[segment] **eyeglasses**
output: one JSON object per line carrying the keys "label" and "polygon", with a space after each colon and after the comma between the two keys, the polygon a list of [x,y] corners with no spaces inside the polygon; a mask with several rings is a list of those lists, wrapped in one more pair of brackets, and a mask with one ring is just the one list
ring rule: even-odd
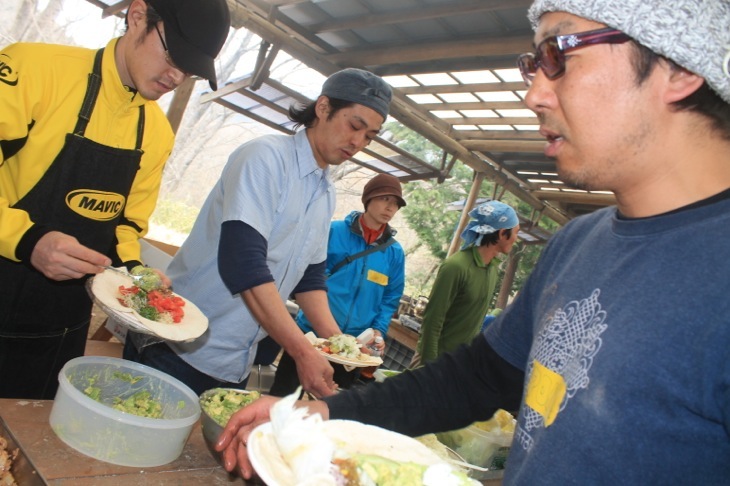
{"label": "eyeglasses", "polygon": [[192,74],[187,72],[179,67],[173,62],[166,44],[156,23],[154,26],[158,34],[161,43],[163,47],[166,61],[169,66],[179,71],[186,77],[191,78],[195,80],[203,79]]}
{"label": "eyeglasses", "polygon": [[586,32],[549,37],[543,40],[537,47],[535,53],[525,53],[519,56],[517,62],[518,67],[527,86],[531,85],[538,68],[542,69],[548,79],[553,80],[565,74],[565,53],[586,46],[600,44],[619,44],[632,40],[627,34],[612,28],[603,28]]}

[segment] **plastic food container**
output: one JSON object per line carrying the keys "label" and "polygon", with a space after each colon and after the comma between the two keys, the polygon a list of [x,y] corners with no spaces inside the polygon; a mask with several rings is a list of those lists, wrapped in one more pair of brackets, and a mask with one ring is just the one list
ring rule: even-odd
{"label": "plastic food container", "polygon": [[[50,425],[61,440],[74,449],[93,458],[119,465],[137,467],[151,467],[166,464],[178,458],[182,452],[193,426],[199,420],[200,412],[197,395],[180,381],[162,372],[131,361],[108,357],[85,356],[69,361],[59,373],[59,387],[50,416]],[[161,418],[144,417],[112,408],[116,402],[148,391],[150,403],[161,406]],[[96,395],[96,399],[91,398],[88,394]]]}

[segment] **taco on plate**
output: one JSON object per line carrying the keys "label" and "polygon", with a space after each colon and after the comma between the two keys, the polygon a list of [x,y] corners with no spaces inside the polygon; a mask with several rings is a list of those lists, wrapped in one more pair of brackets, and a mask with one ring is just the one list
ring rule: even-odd
{"label": "taco on plate", "polygon": [[89,288],[91,293],[104,312],[137,331],[144,332],[172,341],[190,341],[200,337],[208,328],[208,319],[195,304],[181,296],[170,291],[171,295],[184,301],[184,315],[182,315],[179,323],[170,323],[154,320],[142,315],[133,308],[123,304],[120,299],[125,300],[120,288],[128,288],[133,286],[132,278],[110,270],[106,270],[92,278]]}
{"label": "taco on plate", "polygon": [[255,470],[268,486],[462,486],[479,484],[443,460],[426,446],[412,438],[374,426],[346,420],[322,420],[318,414],[308,415],[306,410],[293,408],[299,393],[299,389],[293,394],[284,398],[271,408],[271,422],[258,426],[249,437],[247,450]]}

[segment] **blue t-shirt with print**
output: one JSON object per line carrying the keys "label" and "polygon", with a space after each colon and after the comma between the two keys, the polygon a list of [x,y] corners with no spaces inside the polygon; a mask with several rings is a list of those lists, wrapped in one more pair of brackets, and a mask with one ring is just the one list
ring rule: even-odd
{"label": "blue t-shirt with print", "polygon": [[730,199],[653,218],[628,220],[619,218],[612,207],[572,221],[549,242],[520,296],[485,331],[488,342],[504,359],[526,372],[523,402],[504,480],[505,484],[728,484],[730,474],[730,280],[727,270],[730,259]]}

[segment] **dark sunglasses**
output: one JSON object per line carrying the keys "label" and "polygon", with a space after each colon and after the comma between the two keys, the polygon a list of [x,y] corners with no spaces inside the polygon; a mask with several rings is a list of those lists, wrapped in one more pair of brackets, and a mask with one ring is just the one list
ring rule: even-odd
{"label": "dark sunglasses", "polygon": [[518,57],[517,64],[525,83],[530,87],[539,67],[543,71],[549,80],[553,80],[563,75],[565,71],[565,53],[586,46],[600,44],[619,44],[632,40],[627,34],[612,28],[604,28],[596,30],[557,36],[552,36],[545,39],[537,46],[535,53],[524,53]]}

